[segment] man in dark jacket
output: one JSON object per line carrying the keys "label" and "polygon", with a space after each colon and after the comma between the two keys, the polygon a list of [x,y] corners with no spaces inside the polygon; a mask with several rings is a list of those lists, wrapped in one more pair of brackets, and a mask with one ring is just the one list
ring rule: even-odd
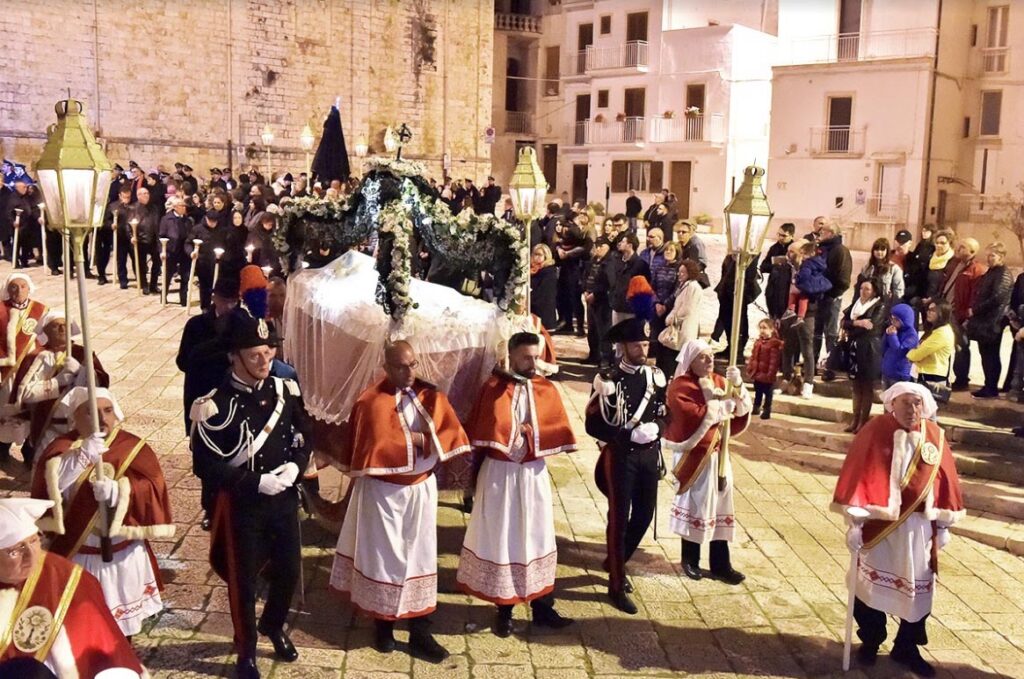
{"label": "man in dark jacket", "polygon": [[651,278],[650,268],[647,263],[636,254],[639,243],[635,234],[628,230],[620,233],[615,242],[616,254],[609,256],[609,269],[607,273],[610,285],[609,292],[609,300],[612,313],[612,324],[614,325],[635,315],[634,311],[627,300],[627,293],[630,282],[634,276],[642,276],[650,282]]}
{"label": "man in dark jacket", "polygon": [[158,238],[161,213],[160,208],[151,202],[151,195],[148,187],[142,186],[136,190],[137,202],[132,206],[129,223],[129,239],[133,249],[137,241],[139,261],[135,263],[137,276],[141,284],[142,294],[159,294],[158,284],[161,267],[160,263]]}
{"label": "man in dark jacket", "polygon": [[168,200],[169,211],[162,218],[159,227],[159,237],[168,239],[167,248],[166,270],[165,275],[169,280],[177,272],[181,282],[179,288],[179,301],[182,307],[186,305],[188,280],[190,260],[186,254],[185,249],[186,240],[195,225],[187,214],[187,206],[183,198],[175,196]]}
{"label": "man in dark jacket", "polygon": [[583,286],[585,300],[587,304],[587,330],[589,353],[584,362],[609,366],[613,358],[612,345],[607,338],[611,325],[611,310],[608,298],[608,285],[598,285],[604,274],[604,270],[611,248],[610,242],[602,236],[595,241]]}
{"label": "man in dark jacket", "polygon": [[[216,262],[216,248],[228,250],[229,228],[220,224],[221,216],[217,210],[208,210],[203,222],[195,225],[185,245],[186,251],[190,258],[195,259],[196,277],[199,283],[201,308],[205,310],[209,307],[211,300],[211,293]],[[194,244],[195,239],[202,241],[197,250]],[[226,275],[223,259],[221,274]]]}
{"label": "man in dark jacket", "polygon": [[852,258],[849,250],[843,243],[842,236],[833,222],[826,222],[820,227],[818,244],[820,253],[825,257],[827,266],[826,275],[832,285],[832,289],[823,296],[818,304],[814,333],[815,356],[820,356],[823,337],[826,350],[830,353],[837,343],[839,334],[839,317],[842,297],[850,286],[852,271]]}
{"label": "man in dark jacket", "polygon": [[[724,335],[727,341],[731,343],[734,339],[731,334],[734,300],[736,269],[735,257],[730,253],[723,259],[720,280],[715,289],[719,302],[719,314],[711,338],[716,341]],[[749,335],[748,307],[759,295],[757,260],[752,258],[744,274],[744,286],[740,312],[740,328],[738,344],[738,355],[742,359]],[[719,354],[727,357],[728,352],[723,349]]]}
{"label": "man in dark jacket", "polygon": [[785,258],[788,249],[794,238],[795,230],[795,224],[787,222],[782,224],[777,232],[776,241],[770,246],[759,267],[759,271],[764,274],[770,274],[774,265],[782,261],[775,259],[778,257]]}
{"label": "man in dark jacket", "polygon": [[495,180],[493,176],[488,176],[486,185],[480,193],[477,201],[475,204],[475,210],[477,214],[483,214],[494,215],[496,206],[501,198],[502,192],[501,187],[495,184]]}
{"label": "man in dark jacket", "polygon": [[703,289],[711,286],[706,272],[708,262],[705,245],[696,233],[696,226],[688,221],[682,221],[676,225],[675,231],[676,237],[682,248],[680,260],[690,260],[697,263],[700,273],[697,279]]}
{"label": "man in dark jacket", "polygon": [[636,228],[637,219],[642,211],[642,205],[641,201],[636,195],[635,191],[631,190],[625,202],[625,214],[629,222],[630,227],[634,229]]}
{"label": "man in dark jacket", "polygon": [[983,388],[972,393],[976,399],[998,398],[998,382],[1002,369],[1000,352],[1006,317],[1013,289],[1013,277],[1004,263],[1007,252],[1006,247],[1000,242],[994,242],[988,246],[986,253],[988,268],[978,281],[966,327],[968,338],[977,342],[984,374],[985,383]]}

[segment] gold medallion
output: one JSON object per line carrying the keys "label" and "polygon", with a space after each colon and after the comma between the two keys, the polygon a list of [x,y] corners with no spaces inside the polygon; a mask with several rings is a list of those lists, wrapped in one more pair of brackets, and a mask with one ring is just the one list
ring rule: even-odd
{"label": "gold medallion", "polygon": [[29,335],[34,334],[38,324],[38,321],[34,318],[28,318],[23,321],[22,326],[22,330],[24,334]]}
{"label": "gold medallion", "polygon": [[40,606],[32,606],[22,613],[14,625],[12,635],[15,647],[20,651],[27,654],[36,653],[49,639],[54,617],[47,608]]}
{"label": "gold medallion", "polygon": [[930,465],[934,465],[938,463],[941,457],[938,449],[932,442],[926,442],[923,446],[921,456],[924,462]]}

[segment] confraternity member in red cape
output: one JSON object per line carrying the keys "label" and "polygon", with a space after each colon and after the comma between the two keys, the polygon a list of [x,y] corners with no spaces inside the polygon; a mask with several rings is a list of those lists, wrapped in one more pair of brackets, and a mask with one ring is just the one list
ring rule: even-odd
{"label": "confraternity member in red cape", "polygon": [[[87,387],[75,387],[64,397],[64,406],[72,418],[74,430],[55,439],[42,454],[33,476],[32,497],[51,500],[54,504],[51,515],[41,520],[39,525],[51,538],[48,550],[81,565],[99,580],[112,615],[124,634],[129,637],[140,632],[144,620],[162,610],[160,573],[147,538],[170,538],[175,533],[165,481],[157,456],[147,443],[122,428],[124,416],[114,396],[107,389],[97,388],[97,402],[101,431],[93,434]],[[113,545],[113,561],[103,562],[96,528],[100,501],[110,506],[110,535]],[[107,475],[101,480],[96,477],[95,466],[101,458]]]}
{"label": "confraternity member in red cape", "polygon": [[477,455],[485,455],[477,475],[477,496],[463,544],[457,576],[458,583],[466,592],[497,605],[498,613],[492,631],[501,638],[511,635],[513,605],[530,601],[535,625],[562,628],[573,622],[555,612],[553,595],[557,558],[551,485],[545,462],[547,456],[576,450],[576,441],[555,384],[538,374],[542,339],[536,334],[522,331],[509,338],[509,372],[497,368],[484,385],[474,409],[467,422],[467,432]]}
{"label": "confraternity member in red cape", "polygon": [[595,377],[594,389],[586,410],[586,432],[604,443],[595,474],[598,487],[608,498],[607,555],[605,567],[609,574],[608,594],[614,606],[634,616],[639,610],[628,594],[633,590],[625,574],[625,564],[635,552],[654,517],[658,484],[663,471],[660,448],[660,440],[666,413],[664,405],[666,378],[660,369],[647,365],[647,354],[649,347],[649,325],[638,317],[621,321],[610,329],[608,337],[622,357],[618,366]]}
{"label": "confraternity member in red cape", "polygon": [[395,620],[410,619],[410,648],[414,656],[433,662],[442,662],[449,654],[430,634],[428,616],[435,610],[437,595],[437,486],[434,470],[439,463],[470,451],[469,441],[447,397],[432,385],[415,377],[418,363],[412,345],[402,340],[387,346],[384,353],[384,377],[359,395],[349,419],[349,444],[341,460],[342,468],[354,479],[347,510],[337,544],[329,586],[345,594],[357,609],[376,619],[376,649],[385,654],[396,648],[393,632]]}
{"label": "confraternity member in red cape", "polygon": [[737,586],[745,577],[731,566],[729,544],[734,538],[735,523],[733,478],[730,460],[726,459],[726,481],[724,489],[719,489],[719,458],[723,426],[729,426],[730,437],[742,433],[748,425],[752,402],[737,367],[729,366],[724,377],[714,373],[714,353],[703,340],[689,340],[681,349],[677,359],[677,371],[668,391],[669,426],[664,438],[667,449],[673,452],[673,472],[679,485],[670,516],[670,527],[682,537],[682,566],[685,575],[696,581],[705,576],[699,565],[701,545],[709,542],[710,577]]}
{"label": "confraternity member in red cape", "polygon": [[[11,273],[5,282],[0,305],[0,404],[9,403],[12,397],[14,378],[22,364],[36,347],[36,334],[40,323],[47,311],[47,305],[29,298],[35,291],[34,284],[25,273]],[[11,443],[22,441],[27,431],[22,419],[15,414],[0,413],[0,463],[8,458]]]}
{"label": "confraternity member in red cape", "polygon": [[[279,338],[264,319],[256,319],[245,313],[232,314],[229,328],[230,366],[220,386],[194,402],[191,409],[193,469],[215,500],[211,530],[210,562],[214,570],[227,585],[237,659],[236,672],[240,679],[257,679],[260,675],[256,663],[257,632],[270,638],[276,657],[291,663],[299,654],[283,628],[301,571],[301,555],[296,480],[309,461],[311,423],[305,411],[298,384],[292,380],[274,377],[270,374]],[[269,582],[265,604],[258,626],[255,611],[257,589],[261,571]]]}
{"label": "confraternity member in red cape", "polygon": [[61,679],[91,679],[104,670],[114,668],[130,669],[144,677],[148,675],[110,614],[98,581],[80,566],[43,549],[36,522],[54,504],[48,501],[23,498],[0,499],[0,677],[19,677],[17,667],[23,667],[32,659],[42,663]]}
{"label": "confraternity member in red cape", "polygon": [[936,405],[928,389],[917,383],[899,382],[883,394],[885,413],[870,420],[856,435],[841,469],[831,509],[848,515],[849,508],[867,510],[867,520],[862,523],[848,520],[847,545],[858,554],[855,587],[854,616],[862,644],[856,655],[863,665],[874,665],[880,644],[886,639],[886,614],[901,619],[890,657],[919,676],[934,677],[935,670],[921,655],[918,647],[927,643],[925,622],[931,611],[938,564],[938,551],[949,542],[949,527],[965,515],[958,475],[951,449],[940,426],[930,419],[936,414]]}

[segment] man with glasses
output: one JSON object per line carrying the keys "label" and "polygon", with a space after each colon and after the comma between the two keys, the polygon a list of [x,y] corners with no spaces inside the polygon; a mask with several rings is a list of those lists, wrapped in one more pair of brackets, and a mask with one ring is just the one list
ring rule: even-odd
{"label": "man with glasses", "polygon": [[826,259],[826,276],[832,284],[832,288],[819,299],[814,329],[814,356],[821,358],[821,346],[823,341],[829,354],[838,342],[839,334],[839,314],[843,296],[850,286],[852,271],[852,257],[849,250],[843,243],[843,238],[834,222],[825,221],[818,230],[818,243],[819,251]]}
{"label": "man with glasses", "polygon": [[126,668],[142,675],[145,671],[108,609],[101,586],[96,578],[77,565],[60,556],[43,550],[37,522],[54,505],[51,501],[23,498],[0,499],[0,611],[5,612],[0,619],[0,677],[19,677],[22,667],[39,662],[59,677],[93,677],[105,669]]}

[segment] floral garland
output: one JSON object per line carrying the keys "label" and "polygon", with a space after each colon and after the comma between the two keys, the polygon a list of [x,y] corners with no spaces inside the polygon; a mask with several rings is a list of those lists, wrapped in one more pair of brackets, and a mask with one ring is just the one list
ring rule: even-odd
{"label": "floral garland", "polygon": [[369,163],[368,172],[355,192],[343,199],[328,200],[302,198],[291,201],[284,209],[284,216],[273,233],[274,244],[282,254],[318,248],[331,248],[340,251],[366,244],[377,236],[378,301],[395,321],[400,321],[409,310],[416,307],[410,296],[410,285],[414,234],[432,256],[441,258],[452,271],[471,278],[485,271],[493,278],[496,304],[509,315],[526,313],[524,291],[528,283],[529,255],[523,227],[489,215],[477,215],[469,208],[454,217],[445,203],[433,195],[423,177],[423,168],[418,162],[375,159]]}

